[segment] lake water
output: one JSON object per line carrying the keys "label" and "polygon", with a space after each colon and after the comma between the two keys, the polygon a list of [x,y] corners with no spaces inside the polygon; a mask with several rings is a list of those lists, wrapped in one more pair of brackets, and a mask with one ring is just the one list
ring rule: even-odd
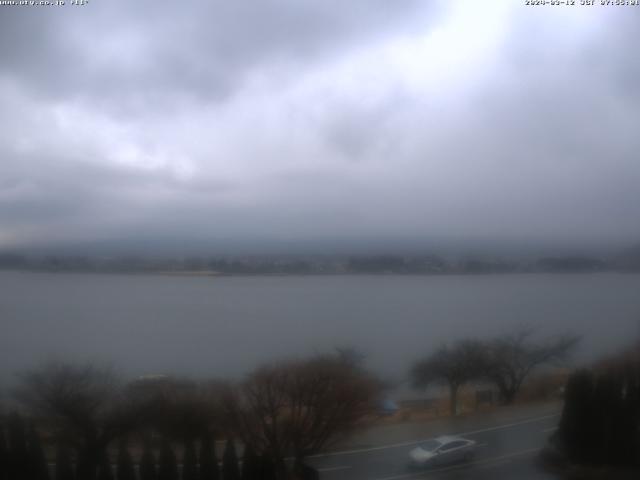
{"label": "lake water", "polygon": [[10,381],[13,374],[52,357],[109,361],[127,374],[167,373],[197,376],[234,376],[243,374],[261,362],[272,358],[326,351],[336,346],[353,345],[367,354],[368,366],[386,376],[402,379],[411,363],[443,342],[466,336],[491,336],[523,324],[535,325],[543,336],[572,331],[584,335],[576,360],[585,361],[637,339],[640,334],[640,275],[604,274],[583,275],[369,276],[201,277],[25,273],[0,271],[0,382]]}

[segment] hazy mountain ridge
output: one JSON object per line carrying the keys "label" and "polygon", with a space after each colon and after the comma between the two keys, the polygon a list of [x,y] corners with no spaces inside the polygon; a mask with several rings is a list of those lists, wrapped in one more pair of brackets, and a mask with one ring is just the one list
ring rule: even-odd
{"label": "hazy mountain ridge", "polygon": [[620,253],[608,255],[562,254],[539,256],[490,255],[474,254],[443,255],[435,254],[324,254],[200,255],[173,256],[169,255],[80,255],[45,253],[0,252],[0,269],[32,270],[37,271],[163,273],[219,275],[231,274],[472,274],[515,273],[582,273],[611,271],[640,272],[640,247],[633,247]]}

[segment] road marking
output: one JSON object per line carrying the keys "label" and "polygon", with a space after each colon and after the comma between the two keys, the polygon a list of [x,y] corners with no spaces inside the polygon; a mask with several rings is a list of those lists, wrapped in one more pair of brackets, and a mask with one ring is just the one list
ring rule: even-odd
{"label": "road marking", "polygon": [[498,430],[526,424],[533,423],[551,418],[556,417],[560,415],[560,413],[556,413],[522,421],[501,425],[495,427],[491,427],[474,431],[460,433],[456,435],[463,436],[468,436],[486,432]]}
{"label": "road marking", "polygon": [[420,472],[416,472],[373,479],[376,480],[397,480],[411,478],[416,478],[422,476],[454,470],[458,470],[473,467],[484,467],[490,464],[503,462],[515,457],[521,456],[540,451],[540,448],[534,448],[512,453],[481,460],[469,462],[468,463],[446,467],[425,470]]}
{"label": "road marking", "polygon": [[[321,458],[333,456],[348,455],[383,450],[388,449],[405,447],[420,444],[434,437],[430,437],[427,439],[423,439],[374,447],[364,448],[319,454],[318,454],[307,457],[308,458]],[[560,412],[555,414],[552,414],[525,420],[468,432],[458,433],[455,435],[463,436],[467,436],[518,426],[541,421],[551,418],[559,416]]]}
{"label": "road marking", "polygon": [[335,466],[337,467],[332,467],[320,468],[316,469],[320,472],[328,472],[344,470],[353,468],[351,467],[353,466]]}

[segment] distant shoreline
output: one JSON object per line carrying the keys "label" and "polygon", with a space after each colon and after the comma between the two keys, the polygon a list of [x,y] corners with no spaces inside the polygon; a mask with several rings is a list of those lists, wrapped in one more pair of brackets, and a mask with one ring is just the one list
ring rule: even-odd
{"label": "distant shoreline", "polygon": [[156,271],[134,270],[90,270],[68,269],[19,269],[3,268],[0,272],[56,274],[70,274],[119,275],[139,275],[195,278],[200,277],[214,278],[231,277],[310,277],[365,276],[388,277],[392,276],[411,277],[475,276],[539,275],[584,275],[607,274],[633,275],[640,274],[640,271],[632,270],[617,270],[579,271],[512,271],[478,272],[451,271],[443,272],[301,272],[297,273],[279,272],[262,273],[258,272],[230,272],[208,271],[174,271],[160,270]]}
{"label": "distant shoreline", "polygon": [[102,257],[80,256],[33,256],[5,253],[0,255],[0,270],[19,270],[23,271],[151,274],[194,277],[245,276],[383,275],[468,275],[542,273],[565,273],[640,272],[640,251],[622,255],[606,257],[577,255],[535,257],[465,256],[452,257],[428,254],[404,255],[397,254],[379,255],[257,255],[206,257],[170,257],[118,256]]}

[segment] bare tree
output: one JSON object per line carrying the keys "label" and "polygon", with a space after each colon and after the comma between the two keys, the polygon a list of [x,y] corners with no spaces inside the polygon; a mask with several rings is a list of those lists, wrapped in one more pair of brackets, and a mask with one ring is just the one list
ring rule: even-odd
{"label": "bare tree", "polygon": [[228,395],[227,406],[238,436],[260,454],[269,456],[275,462],[278,479],[290,478],[291,472],[285,464],[284,458],[291,454],[299,465],[306,456],[320,451],[355,426],[371,412],[380,391],[380,383],[363,370],[344,360],[338,355],[320,355],[307,360],[290,361],[260,368],[250,375],[249,379]]}
{"label": "bare tree", "polygon": [[35,415],[48,421],[52,430],[57,433],[59,439],[68,442],[78,450],[78,477],[88,480],[94,479],[102,454],[111,441],[131,430],[144,415],[144,409],[127,401],[121,394],[117,380],[111,369],[87,365],[80,366],[61,363],[52,363],[25,374],[17,396]]}
{"label": "bare tree", "polygon": [[565,360],[579,342],[579,337],[568,335],[536,343],[532,338],[534,330],[526,327],[519,329],[515,332],[498,338],[488,343],[485,357],[483,362],[486,378],[497,386],[502,403],[508,404],[512,403],[526,378],[535,368],[545,364],[551,364]]}
{"label": "bare tree", "polygon": [[364,368],[366,358],[366,354],[361,351],[357,348],[353,346],[344,346],[335,348],[335,353],[342,362],[354,368]]}
{"label": "bare tree", "polygon": [[414,365],[411,371],[412,382],[416,388],[425,388],[432,384],[448,386],[450,394],[450,410],[452,415],[457,415],[458,394],[459,388],[470,381],[479,378],[482,372],[484,346],[479,342],[474,340],[463,340],[450,345],[444,345],[432,354]]}
{"label": "bare tree", "polygon": [[138,403],[148,405],[147,425],[165,437],[173,440],[185,442],[192,442],[206,434],[214,426],[222,421],[221,416],[222,407],[221,402],[223,384],[219,382],[197,382],[192,380],[162,376],[156,376],[138,379],[128,384],[126,388],[127,395]]}

